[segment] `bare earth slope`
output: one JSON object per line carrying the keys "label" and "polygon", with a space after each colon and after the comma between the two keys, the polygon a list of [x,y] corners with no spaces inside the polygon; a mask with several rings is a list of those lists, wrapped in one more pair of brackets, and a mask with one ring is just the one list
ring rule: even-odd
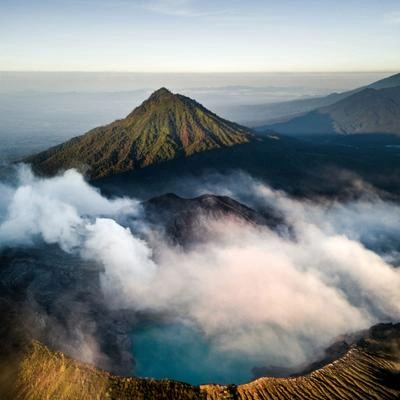
{"label": "bare earth slope", "polygon": [[61,353],[54,353],[38,342],[33,343],[17,366],[16,376],[9,380],[12,384],[8,393],[13,399],[60,399],[200,399],[209,400],[232,399],[245,400],[278,399],[347,399],[351,400],[386,399],[398,399],[400,395],[400,324],[380,324],[370,329],[344,356],[320,369],[304,376],[289,378],[261,378],[248,384],[223,386],[210,384],[197,387],[182,383],[166,380],[160,381],[127,377],[117,377],[88,365],[80,363],[66,357]]}
{"label": "bare earth slope", "polygon": [[212,149],[244,143],[248,142],[251,138],[251,130],[221,118],[190,98],[178,94],[174,94],[163,87],[155,92],[144,102],[125,118],[114,122],[108,125],[96,128],[81,136],[72,139],[62,144],[30,157],[25,160],[33,165],[36,170],[46,174],[54,174],[59,170],[63,170],[74,167],[87,172],[93,179],[141,168],[155,163]]}

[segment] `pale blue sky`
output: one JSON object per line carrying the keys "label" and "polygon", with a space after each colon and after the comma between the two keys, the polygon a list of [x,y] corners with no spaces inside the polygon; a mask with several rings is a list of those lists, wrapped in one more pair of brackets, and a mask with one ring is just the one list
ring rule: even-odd
{"label": "pale blue sky", "polygon": [[107,71],[178,72],[311,71],[400,71],[400,0],[394,0],[246,0],[8,0],[0,0],[0,70]]}

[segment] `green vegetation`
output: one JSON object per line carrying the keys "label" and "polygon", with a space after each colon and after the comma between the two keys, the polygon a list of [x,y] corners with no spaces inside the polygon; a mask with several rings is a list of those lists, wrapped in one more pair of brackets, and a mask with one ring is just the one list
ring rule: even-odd
{"label": "green vegetation", "polygon": [[96,128],[81,136],[34,156],[28,158],[26,162],[31,162],[36,170],[45,174],[53,174],[58,171],[74,167],[83,172],[87,172],[94,179],[140,168],[156,163],[212,149],[249,142],[252,134],[248,129],[220,118],[190,98],[173,94],[163,87],[151,95],[149,99],[144,102],[124,119],[116,121],[106,126]]}

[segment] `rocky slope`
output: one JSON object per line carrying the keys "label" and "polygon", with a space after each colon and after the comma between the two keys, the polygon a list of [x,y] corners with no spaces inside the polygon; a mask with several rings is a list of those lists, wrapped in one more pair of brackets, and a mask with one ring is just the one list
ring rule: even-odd
{"label": "rocky slope", "polygon": [[303,376],[288,378],[274,378],[264,377],[249,383],[235,387],[211,385],[202,386],[202,390],[207,392],[207,400],[217,400],[225,398],[225,393],[230,393],[232,398],[243,400],[276,399],[311,399],[348,400],[389,399],[398,399],[400,395],[400,356],[399,352],[400,338],[400,325],[382,324],[370,329],[344,356],[320,369]]}
{"label": "rocky slope", "polygon": [[241,400],[282,399],[318,399],[341,400],[398,399],[400,395],[400,325],[382,324],[370,329],[344,356],[320,369],[303,376],[288,378],[261,378],[247,384],[222,386],[210,384],[197,387],[182,383],[166,380],[158,381],[150,379],[141,379],[130,377],[118,377],[97,369],[89,365],[76,362],[60,353],[56,353],[37,342],[31,344],[20,359],[14,364],[15,368],[10,373],[12,378],[6,392],[3,385],[3,396],[15,399],[57,399],[61,400],[78,399],[198,399],[211,400],[234,399]]}
{"label": "rocky slope", "polygon": [[93,179],[136,169],[167,160],[204,151],[248,142],[252,137],[249,129],[223,119],[214,114],[192,99],[178,94],[173,94],[164,87],[155,92],[144,102],[125,118],[114,122],[108,125],[96,128],[83,135],[72,139],[60,145],[26,159],[38,171],[45,174],[53,174],[60,170],[64,170],[73,167],[77,168],[88,173]]}

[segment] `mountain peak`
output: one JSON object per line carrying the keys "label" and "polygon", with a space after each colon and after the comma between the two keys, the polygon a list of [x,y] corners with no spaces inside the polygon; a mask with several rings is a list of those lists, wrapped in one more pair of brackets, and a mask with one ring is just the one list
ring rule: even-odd
{"label": "mountain peak", "polygon": [[171,91],[164,87],[161,87],[161,88],[153,92],[149,98],[149,100],[152,99],[159,99],[170,98],[175,96]]}
{"label": "mountain peak", "polygon": [[126,118],[114,122],[108,125],[96,128],[83,135],[36,155],[29,157],[26,161],[32,163],[33,167],[40,172],[50,175],[69,168],[75,168],[86,171],[89,169],[92,178],[99,178],[148,166],[152,164],[180,157],[190,156],[196,153],[223,147],[246,143],[252,139],[252,131],[244,127],[221,118],[190,98],[174,93],[163,87],[156,91],[138,107],[133,110]]}

